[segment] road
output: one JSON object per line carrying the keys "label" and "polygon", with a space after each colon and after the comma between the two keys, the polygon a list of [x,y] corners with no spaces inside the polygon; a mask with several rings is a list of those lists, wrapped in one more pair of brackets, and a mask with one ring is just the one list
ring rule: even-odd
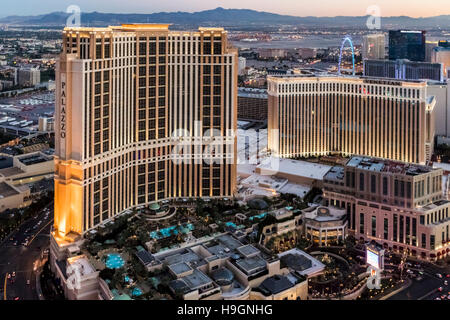
{"label": "road", "polygon": [[423,269],[424,274],[422,275],[423,280],[419,281],[412,279],[412,284],[408,288],[389,298],[388,300],[425,300],[434,299],[436,296],[440,296],[442,294],[433,294],[440,286],[444,287],[444,292],[448,292],[450,288],[445,289],[444,284],[445,279],[441,279],[436,276],[437,273],[442,273],[440,274],[449,273],[448,270],[444,270],[431,264],[427,263],[420,263]]}
{"label": "road", "polygon": [[[1,298],[5,300],[13,300],[17,298],[21,300],[35,300],[39,299],[36,289],[36,280],[34,270],[36,261],[40,260],[41,256],[43,250],[49,247],[49,235],[53,217],[53,206],[51,202],[48,207],[50,212],[43,211],[37,216],[23,223],[16,232],[0,246],[0,278]],[[14,279],[8,279],[8,274],[12,274],[13,272],[17,273]],[[29,241],[28,245],[22,245],[28,237]],[[29,284],[26,283],[29,279]]]}

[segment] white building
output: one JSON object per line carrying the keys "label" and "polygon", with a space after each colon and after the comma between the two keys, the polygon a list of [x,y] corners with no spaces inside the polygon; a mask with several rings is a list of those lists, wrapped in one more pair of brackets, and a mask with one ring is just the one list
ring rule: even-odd
{"label": "white building", "polygon": [[334,242],[344,241],[348,233],[347,232],[346,210],[333,207],[312,207],[307,209],[303,210],[303,220],[304,230],[306,237],[315,243],[317,243],[321,246],[328,245]]}
{"label": "white building", "polygon": [[21,86],[34,86],[40,83],[40,70],[37,68],[32,67],[28,67],[26,68],[22,68],[18,70],[18,84]]}
{"label": "white building", "polygon": [[239,75],[243,75],[245,74],[246,64],[246,58],[242,57],[239,57],[238,62],[238,73]]}

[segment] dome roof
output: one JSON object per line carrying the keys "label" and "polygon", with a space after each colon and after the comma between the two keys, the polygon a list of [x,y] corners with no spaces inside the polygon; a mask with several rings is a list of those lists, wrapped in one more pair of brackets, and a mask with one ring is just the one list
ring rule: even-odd
{"label": "dome roof", "polygon": [[154,203],[150,204],[149,208],[154,211],[156,211],[160,209],[160,205],[157,203]]}
{"label": "dome roof", "polygon": [[268,207],[268,205],[264,200],[260,199],[253,199],[249,201],[248,202],[248,206],[253,209],[262,210],[267,209]]}
{"label": "dome roof", "polygon": [[232,284],[234,279],[234,275],[231,271],[226,268],[222,268],[212,272],[211,276],[214,281],[220,286],[224,286]]}

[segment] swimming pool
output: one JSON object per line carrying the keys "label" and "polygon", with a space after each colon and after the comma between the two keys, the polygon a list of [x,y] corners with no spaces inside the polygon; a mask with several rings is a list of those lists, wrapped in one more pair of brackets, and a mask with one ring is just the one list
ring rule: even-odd
{"label": "swimming pool", "polygon": [[105,264],[107,268],[112,269],[117,269],[121,268],[125,265],[125,261],[123,259],[120,255],[121,254],[113,253],[109,253],[111,254],[107,254]]}
{"label": "swimming pool", "polygon": [[[180,232],[178,226],[172,226],[160,230],[159,231],[154,231],[150,232],[150,238],[158,240],[163,239],[171,236],[172,235],[176,235]],[[180,229],[181,233],[186,234],[194,230],[196,228],[191,224],[186,224],[188,225],[184,225],[180,226]]]}
{"label": "swimming pool", "polygon": [[227,222],[224,224],[228,227],[233,227],[233,228],[238,230],[241,229],[245,228],[245,226],[243,225],[237,226],[235,223],[231,222]]}
{"label": "swimming pool", "polygon": [[141,289],[137,287],[135,287],[134,289],[133,287],[132,293],[131,291],[132,296],[137,297],[142,295],[143,293]]}
{"label": "swimming pool", "polygon": [[266,217],[267,215],[267,213],[261,213],[263,214],[256,215],[249,218],[252,222],[254,219],[262,219]]}

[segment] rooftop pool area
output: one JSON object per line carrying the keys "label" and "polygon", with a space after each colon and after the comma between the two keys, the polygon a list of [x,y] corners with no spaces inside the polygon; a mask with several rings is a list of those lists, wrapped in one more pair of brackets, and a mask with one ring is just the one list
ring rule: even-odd
{"label": "rooftop pool area", "polygon": [[231,222],[227,222],[224,224],[228,227],[231,227],[238,230],[241,229],[245,228],[245,226],[243,225],[237,226],[235,223]]}
{"label": "rooftop pool area", "polygon": [[263,214],[256,215],[249,218],[250,221],[253,221],[255,219],[262,219],[266,217],[267,215],[267,213],[261,213]]}
{"label": "rooftop pool area", "polygon": [[150,232],[150,237],[155,240],[159,240],[162,239],[167,238],[173,235],[177,235],[180,231],[183,234],[187,234],[195,229],[194,225],[190,224],[178,226],[173,226],[162,229],[158,231],[154,231]]}
{"label": "rooftop pool area", "polygon": [[107,254],[106,257],[105,264],[108,269],[117,269],[121,268],[125,265],[125,261],[123,259],[120,254],[116,253],[109,253],[111,254]]}
{"label": "rooftop pool area", "polygon": [[143,293],[141,289],[137,287],[136,287],[132,289],[131,295],[134,297],[138,297],[142,295]]}

